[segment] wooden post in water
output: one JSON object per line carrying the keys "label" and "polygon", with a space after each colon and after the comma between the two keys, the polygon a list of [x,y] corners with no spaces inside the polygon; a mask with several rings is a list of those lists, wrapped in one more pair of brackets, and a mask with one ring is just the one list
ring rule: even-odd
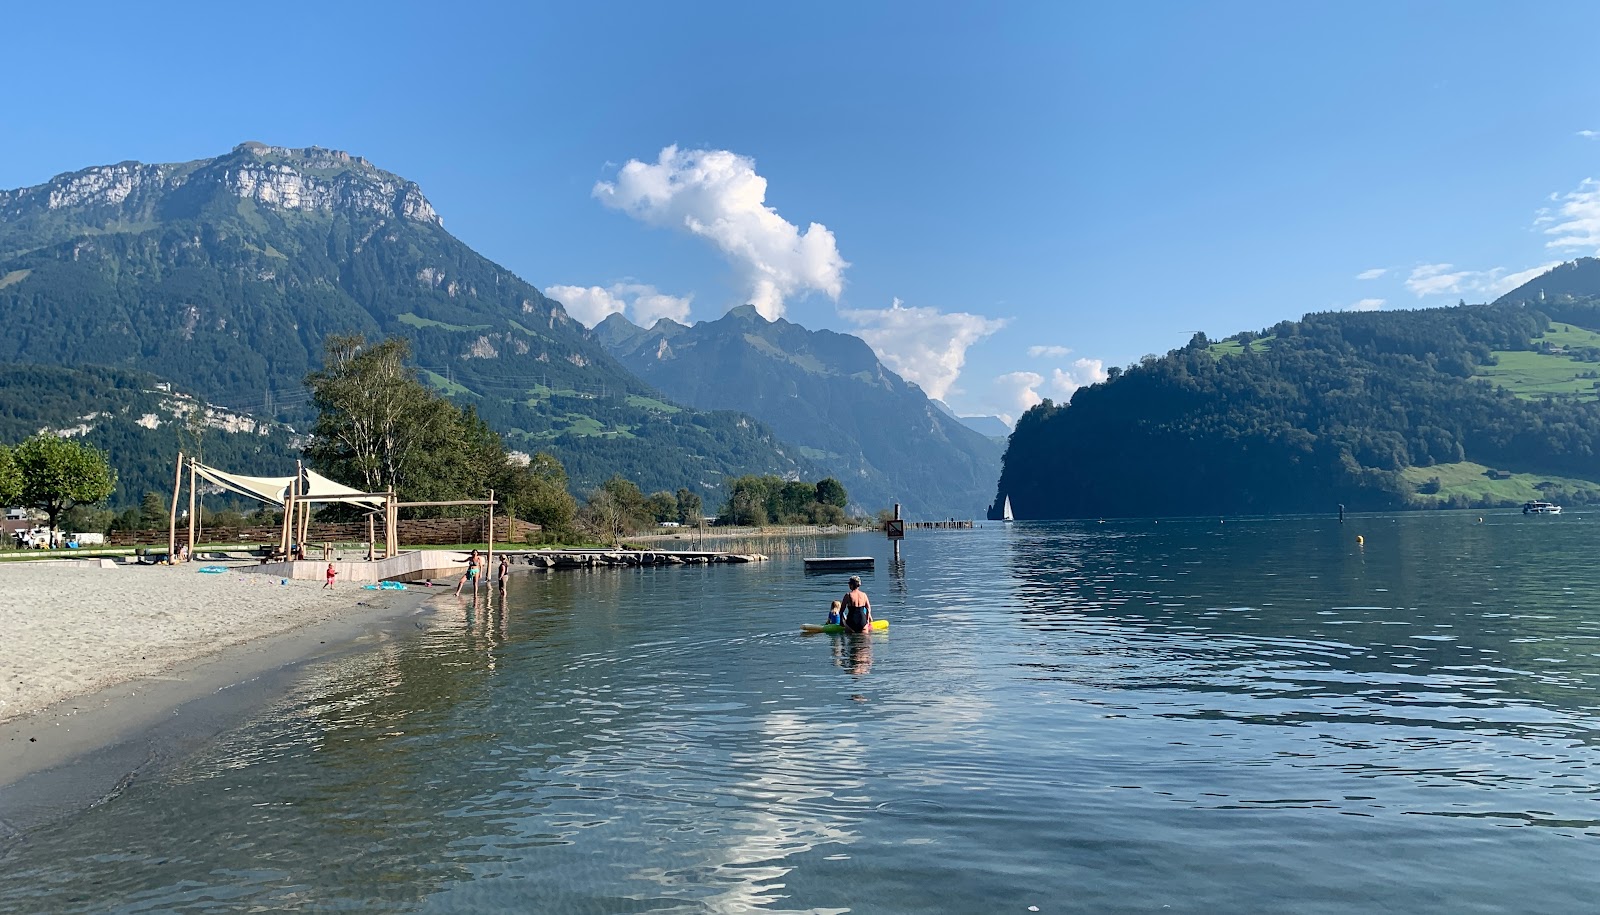
{"label": "wooden post in water", "polygon": [[[900,537],[892,538],[893,548],[893,561],[897,563],[901,561],[900,550]],[[902,520],[900,503],[894,503],[894,519],[898,521]]]}
{"label": "wooden post in water", "polygon": [[169,520],[169,530],[168,559],[169,563],[175,553],[176,545],[176,514],[182,481],[182,471],[184,458],[183,453],[179,450],[175,472],[175,480]]}
{"label": "wooden post in water", "polygon": [[367,515],[369,536],[367,554],[366,558],[369,562],[375,560],[375,513],[369,511]]}
{"label": "wooden post in water", "polygon": [[487,585],[493,566],[494,524],[494,490],[489,488],[488,493],[489,503],[487,507],[488,511],[487,550],[486,564],[483,575],[483,579]]}

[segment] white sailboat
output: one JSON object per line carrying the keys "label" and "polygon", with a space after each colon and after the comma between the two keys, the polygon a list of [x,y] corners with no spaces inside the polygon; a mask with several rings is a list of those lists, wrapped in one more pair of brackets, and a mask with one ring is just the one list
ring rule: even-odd
{"label": "white sailboat", "polygon": [[1013,522],[1014,518],[1008,494],[1004,500],[1002,516],[1002,521],[1008,523]]}

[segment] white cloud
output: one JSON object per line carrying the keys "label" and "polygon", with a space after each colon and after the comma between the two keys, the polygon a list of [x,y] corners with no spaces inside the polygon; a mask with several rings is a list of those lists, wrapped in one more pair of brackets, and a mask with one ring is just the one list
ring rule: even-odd
{"label": "white cloud", "polygon": [[1014,425],[1016,416],[1042,401],[1043,397],[1037,390],[1044,382],[1044,377],[1034,372],[1018,371],[998,376],[990,383],[996,392],[999,402],[1004,406],[996,413],[1008,425]]}
{"label": "white cloud", "polygon": [[1452,264],[1435,264],[1416,267],[1405,281],[1405,287],[1419,297],[1440,294],[1447,294],[1499,296],[1558,265],[1559,260],[1508,274],[1505,268],[1497,267],[1486,271],[1456,270]]}
{"label": "white cloud", "polygon": [[786,297],[811,291],[822,292],[836,301],[842,291],[844,269],[850,265],[839,254],[833,233],[817,222],[802,231],[765,203],[768,180],[756,173],[754,159],[724,150],[681,150],[675,145],[664,148],[654,164],[632,159],[622,166],[615,182],[598,181],[592,192],[604,205],[620,210],[646,224],[682,230],[707,239],[718,248],[739,273],[746,285],[748,301],[768,320],[783,316]]}
{"label": "white cloud", "polygon": [[1356,279],[1361,280],[1374,280],[1382,277],[1388,272],[1388,268],[1372,268],[1357,274]]}
{"label": "white cloud", "polygon": [[645,327],[652,326],[659,318],[666,317],[682,322],[687,319],[693,295],[680,297],[660,293],[654,286],[634,283],[620,283],[605,287],[594,286],[586,287],[555,285],[546,288],[545,294],[561,302],[572,317],[584,326],[592,328],[612,313],[623,313],[635,323]]}
{"label": "white cloud", "polygon": [[586,287],[551,285],[544,290],[546,295],[562,303],[569,315],[586,327],[593,327],[608,316],[625,311],[626,303],[608,290],[597,286]]}
{"label": "white cloud", "polygon": [[1600,131],[1590,130],[1586,129],[1575,132],[1577,136],[1587,139],[1594,139],[1600,136]]}
{"label": "white cloud", "polygon": [[1344,310],[1360,312],[1375,311],[1380,309],[1386,304],[1386,300],[1381,298],[1363,298],[1348,306]]}
{"label": "white cloud", "polygon": [[1101,359],[1079,358],[1072,363],[1071,367],[1065,370],[1058,368],[1052,370],[1051,389],[1063,400],[1068,400],[1079,387],[1087,386],[1107,380],[1108,376]]}
{"label": "white cloud", "polygon": [[1037,358],[1042,357],[1062,357],[1067,355],[1071,352],[1070,348],[1057,345],[1037,345],[1028,347],[1027,354],[1031,357]]}
{"label": "white cloud", "polygon": [[1534,225],[1543,226],[1544,234],[1554,236],[1545,247],[1561,249],[1583,249],[1593,252],[1600,252],[1600,183],[1591,178],[1581,182],[1577,189],[1562,195],[1552,195],[1552,199],[1558,204],[1554,212],[1547,209],[1539,210]]}
{"label": "white cloud", "polygon": [[944,400],[960,374],[968,347],[1005,326],[1008,321],[959,312],[944,313],[932,307],[904,307],[899,299],[895,299],[889,308],[876,310],[839,310],[841,316],[859,325],[858,335],[870,345],[884,363],[907,380],[919,385],[929,397]]}

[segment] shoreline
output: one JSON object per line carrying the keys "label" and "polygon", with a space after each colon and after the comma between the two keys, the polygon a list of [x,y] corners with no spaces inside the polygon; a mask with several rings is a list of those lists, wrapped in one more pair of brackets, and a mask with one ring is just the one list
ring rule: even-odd
{"label": "shoreline", "polygon": [[[307,666],[415,632],[414,619],[439,590],[369,591],[348,583],[329,592],[310,582],[280,582],[255,573],[197,574],[197,565],[130,569],[46,568],[49,562],[0,568],[0,688],[9,694],[0,719],[0,846],[32,829],[104,801],[150,768],[179,759],[284,693]],[[40,599],[41,591],[62,590],[63,600]]]}

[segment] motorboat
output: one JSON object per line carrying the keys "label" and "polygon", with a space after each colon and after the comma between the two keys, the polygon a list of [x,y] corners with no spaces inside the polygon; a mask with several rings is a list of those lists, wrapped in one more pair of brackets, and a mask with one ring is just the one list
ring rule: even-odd
{"label": "motorboat", "polygon": [[1540,501],[1535,500],[1524,503],[1521,511],[1525,514],[1550,514],[1555,515],[1560,514],[1562,510],[1561,506],[1550,502]]}

